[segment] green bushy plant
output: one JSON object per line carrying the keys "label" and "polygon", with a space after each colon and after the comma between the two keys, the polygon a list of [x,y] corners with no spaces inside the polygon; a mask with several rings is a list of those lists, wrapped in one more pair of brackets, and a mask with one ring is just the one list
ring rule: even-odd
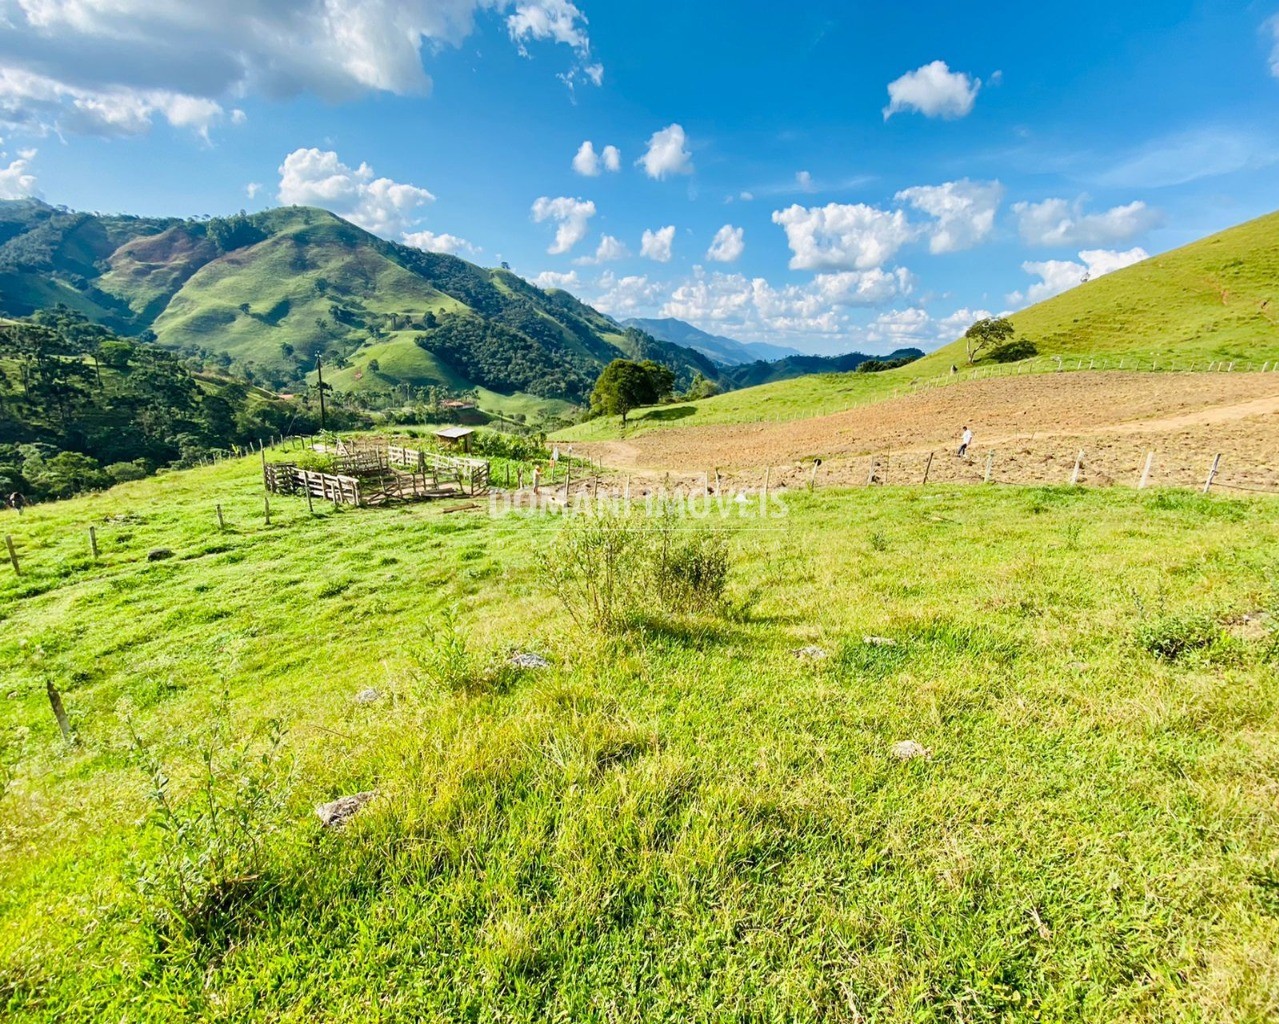
{"label": "green bushy plant", "polygon": [[1193,614],[1166,614],[1139,623],[1134,634],[1138,645],[1151,654],[1166,661],[1175,661],[1194,651],[1202,650],[1213,645],[1222,634],[1218,626],[1209,616]]}
{"label": "green bushy plant", "polygon": [[675,613],[708,611],[722,604],[728,581],[729,562],[726,542],[717,532],[685,527],[672,509],[659,509],[656,518],[644,519],[637,511],[615,510],[568,520],[554,547],[554,555],[542,569],[549,584],[578,624],[613,631],[635,622],[655,602],[665,611]]}
{"label": "green bushy plant", "polygon": [[201,940],[232,927],[259,887],[266,862],[268,841],[284,826],[284,811],[292,786],[292,763],[285,750],[285,730],[280,720],[272,719],[244,740],[231,739],[229,706],[225,695],[212,714],[205,738],[195,746],[198,763],[190,791],[182,794],[154,748],[142,739],[127,716],[133,754],[149,780],[151,809],[148,823],[155,832],[154,854],[138,867],[136,882],[156,930],[166,941],[181,938]]}

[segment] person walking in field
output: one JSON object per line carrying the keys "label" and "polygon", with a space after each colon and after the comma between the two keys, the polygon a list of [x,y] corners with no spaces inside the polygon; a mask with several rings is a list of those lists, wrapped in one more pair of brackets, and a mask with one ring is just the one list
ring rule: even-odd
{"label": "person walking in field", "polygon": [[957,452],[957,457],[961,458],[965,456],[968,449],[973,439],[973,433],[969,427],[965,426],[962,434],[961,443]]}

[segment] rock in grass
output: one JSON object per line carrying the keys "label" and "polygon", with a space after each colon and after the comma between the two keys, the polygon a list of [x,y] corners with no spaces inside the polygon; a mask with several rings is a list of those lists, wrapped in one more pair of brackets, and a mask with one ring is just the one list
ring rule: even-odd
{"label": "rock in grass", "polygon": [[316,806],[316,812],[324,828],[339,828],[345,825],[364,806],[376,796],[376,791],[367,791],[341,797],[331,802]]}
{"label": "rock in grass", "polygon": [[370,687],[363,690],[356,694],[354,699],[357,704],[367,705],[377,702],[381,697],[381,693],[375,688]]}
{"label": "rock in grass", "polygon": [[891,638],[879,636],[866,636],[862,638],[865,645],[883,647],[893,647],[897,646],[897,641]]}
{"label": "rock in grass", "polygon": [[549,667],[549,662],[543,657],[535,653],[527,652],[517,652],[510,657],[509,662],[513,667],[528,669],[539,669]]}
{"label": "rock in grass", "polygon": [[830,654],[825,649],[815,645],[810,645],[797,649],[793,652],[796,657],[802,660],[822,660],[827,658]]}
{"label": "rock in grass", "polygon": [[156,548],[148,552],[147,556],[147,560],[153,562],[167,559],[173,557],[173,550],[166,548]]}
{"label": "rock in grass", "polygon": [[929,750],[914,740],[905,740],[893,744],[891,751],[893,757],[899,760],[904,761],[920,758],[925,758],[929,757]]}

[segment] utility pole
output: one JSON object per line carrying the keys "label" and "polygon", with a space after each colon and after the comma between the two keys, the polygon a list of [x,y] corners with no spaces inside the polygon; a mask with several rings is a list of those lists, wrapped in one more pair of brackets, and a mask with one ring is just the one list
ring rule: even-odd
{"label": "utility pole", "polygon": [[320,403],[321,432],[326,431],[326,424],[325,387],[322,375],[322,361],[321,357],[317,355],[316,362]]}

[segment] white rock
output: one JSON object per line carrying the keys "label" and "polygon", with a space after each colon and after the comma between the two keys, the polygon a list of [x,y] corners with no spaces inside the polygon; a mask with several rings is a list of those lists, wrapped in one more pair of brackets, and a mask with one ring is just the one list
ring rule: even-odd
{"label": "white rock", "polygon": [[530,669],[537,669],[549,667],[549,662],[543,657],[535,653],[527,652],[520,652],[514,654],[510,657],[509,662],[514,667]]}
{"label": "white rock", "polygon": [[825,649],[814,645],[810,645],[797,649],[793,652],[796,657],[801,659],[816,660],[821,660],[826,659],[829,655]]}
{"label": "white rock", "polygon": [[355,695],[354,700],[357,704],[365,705],[374,703],[381,698],[381,693],[376,689],[371,687],[363,690]]}
{"label": "white rock", "polygon": [[377,795],[375,791],[367,791],[341,797],[331,802],[316,806],[316,812],[324,828],[340,828]]}
{"label": "white rock", "polygon": [[879,636],[865,636],[862,641],[867,645],[885,647],[892,647],[897,646],[897,641],[891,638]]}
{"label": "white rock", "polygon": [[906,740],[894,743],[891,749],[892,756],[899,760],[909,760],[929,756],[929,750],[914,740]]}

